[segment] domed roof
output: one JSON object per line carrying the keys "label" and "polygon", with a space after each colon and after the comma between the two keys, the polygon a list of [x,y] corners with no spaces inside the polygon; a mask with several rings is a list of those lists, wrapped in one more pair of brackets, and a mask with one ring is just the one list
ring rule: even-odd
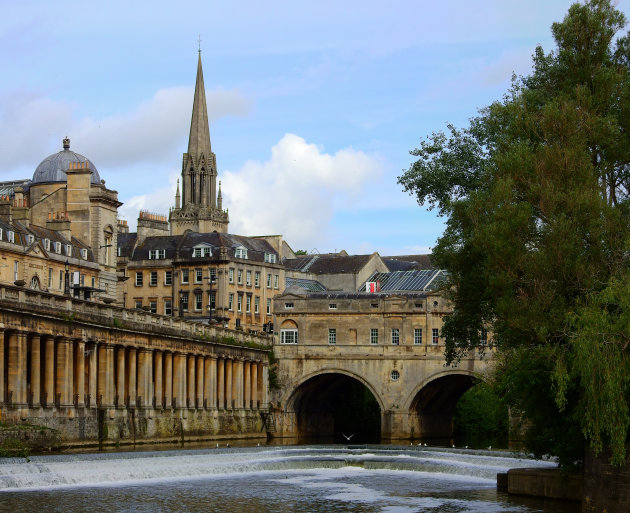
{"label": "domed roof", "polygon": [[51,182],[67,182],[66,170],[69,168],[69,163],[82,163],[87,162],[89,168],[92,172],[90,180],[92,184],[100,184],[101,180],[98,172],[94,164],[84,156],[70,150],[70,140],[66,137],[63,141],[63,150],[47,157],[38,165],[34,173],[31,185],[38,183]]}

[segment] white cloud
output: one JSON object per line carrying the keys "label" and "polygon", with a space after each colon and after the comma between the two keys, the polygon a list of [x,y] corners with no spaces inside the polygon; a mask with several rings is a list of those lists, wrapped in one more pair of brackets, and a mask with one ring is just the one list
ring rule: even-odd
{"label": "white cloud", "polygon": [[367,183],[378,178],[382,171],[382,164],[379,157],[349,148],[342,149],[333,154],[325,153],[323,149],[294,134],[287,134],[272,148],[270,159],[265,162],[247,161],[238,172],[224,172],[223,180],[224,207],[228,207],[230,212],[230,232],[249,235],[280,234],[294,247],[313,247],[326,241],[334,211],[340,205],[347,207],[358,202]]}

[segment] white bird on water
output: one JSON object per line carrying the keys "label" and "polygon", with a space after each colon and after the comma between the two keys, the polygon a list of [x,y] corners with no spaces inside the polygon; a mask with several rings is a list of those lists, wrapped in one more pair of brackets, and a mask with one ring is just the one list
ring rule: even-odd
{"label": "white bird on water", "polygon": [[356,433],[354,433],[350,435],[349,436],[342,432],[343,433],[341,433],[344,438],[348,441],[350,441],[352,439],[355,434]]}

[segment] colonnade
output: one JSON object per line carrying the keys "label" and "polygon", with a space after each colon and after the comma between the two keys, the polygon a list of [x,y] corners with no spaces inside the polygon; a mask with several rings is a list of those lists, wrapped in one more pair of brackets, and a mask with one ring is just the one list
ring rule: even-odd
{"label": "colonnade", "polygon": [[182,408],[207,409],[267,409],[268,364],[241,356],[211,353],[211,345],[205,352],[202,344],[198,344],[198,348],[184,351],[118,344],[33,333],[16,330],[0,331],[0,402],[16,407],[153,408],[161,409]]}

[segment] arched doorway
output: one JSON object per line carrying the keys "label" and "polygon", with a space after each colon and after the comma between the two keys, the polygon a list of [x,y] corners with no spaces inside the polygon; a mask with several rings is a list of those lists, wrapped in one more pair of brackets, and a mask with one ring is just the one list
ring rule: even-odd
{"label": "arched doorway", "polygon": [[297,425],[297,433],[300,438],[324,442],[347,443],[376,443],[380,442],[381,420],[381,408],[372,391],[359,379],[340,372],[329,372],[306,379],[293,393],[287,404],[287,412],[294,412]]}
{"label": "arched doorway", "polygon": [[415,395],[409,410],[414,423],[413,432],[422,439],[449,440],[453,437],[453,417],[457,403],[464,393],[474,385],[476,379],[472,374],[458,373],[449,373],[432,379],[422,385]]}

